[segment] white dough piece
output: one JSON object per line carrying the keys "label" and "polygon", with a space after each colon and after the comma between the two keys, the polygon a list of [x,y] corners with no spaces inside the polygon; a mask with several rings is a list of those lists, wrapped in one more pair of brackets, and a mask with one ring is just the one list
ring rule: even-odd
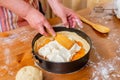
{"label": "white dough piece", "polygon": [[17,72],[15,80],[43,80],[42,75],[42,71],[35,67],[31,66],[26,66],[22,68]]}

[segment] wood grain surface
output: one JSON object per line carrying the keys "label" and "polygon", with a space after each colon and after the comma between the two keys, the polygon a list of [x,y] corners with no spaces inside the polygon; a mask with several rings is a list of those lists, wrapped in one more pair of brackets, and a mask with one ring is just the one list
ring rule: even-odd
{"label": "wood grain surface", "polygon": [[[92,22],[101,24],[110,28],[111,32],[107,34],[103,34],[96,31],[87,24],[83,23],[84,28],[80,29],[83,31],[91,38],[93,46],[92,45],[92,49],[90,53],[90,58],[88,64],[80,70],[72,73],[66,74],[57,74],[49,72],[46,71],[40,68],[43,72],[43,79],[46,80],[120,80],[120,37],[120,20],[115,17],[116,16],[110,15],[102,15],[102,16],[98,18],[91,16],[90,17],[91,9],[88,8],[77,12],[79,15],[83,16],[87,19],[91,20]],[[15,80],[15,76],[18,70],[24,66],[30,65],[35,66],[31,51],[31,42],[36,33],[38,32],[30,28],[30,26],[24,26],[22,27],[17,29],[9,32],[1,33],[0,34],[0,80]],[[52,25],[55,24],[57,24],[61,21],[57,18],[53,18],[55,19],[51,19],[50,22]],[[109,14],[106,12],[102,13],[100,14]],[[101,16],[98,14],[97,14],[97,15]]]}

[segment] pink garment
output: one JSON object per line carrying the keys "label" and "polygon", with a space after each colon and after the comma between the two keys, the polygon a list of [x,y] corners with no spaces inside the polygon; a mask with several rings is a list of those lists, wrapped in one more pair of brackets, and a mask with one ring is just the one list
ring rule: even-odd
{"label": "pink garment", "polygon": [[[27,25],[27,21],[26,21],[22,18],[18,16],[11,11],[1,6],[0,7],[0,32],[3,32],[15,29],[16,28],[22,26]],[[24,0],[27,2],[31,5],[37,9],[39,9],[39,3],[38,2],[40,1],[36,0]]]}

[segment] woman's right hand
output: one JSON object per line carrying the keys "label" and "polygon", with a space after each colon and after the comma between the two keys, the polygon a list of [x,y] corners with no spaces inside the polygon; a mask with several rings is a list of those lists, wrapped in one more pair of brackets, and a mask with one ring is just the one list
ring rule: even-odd
{"label": "woman's right hand", "polygon": [[25,17],[26,21],[27,20],[31,27],[32,27],[38,31],[40,33],[45,36],[48,36],[49,34],[49,33],[53,36],[57,35],[56,34],[52,27],[44,16],[45,15],[41,15],[43,14],[41,13],[37,10],[33,8],[32,9],[28,11],[27,15]]}

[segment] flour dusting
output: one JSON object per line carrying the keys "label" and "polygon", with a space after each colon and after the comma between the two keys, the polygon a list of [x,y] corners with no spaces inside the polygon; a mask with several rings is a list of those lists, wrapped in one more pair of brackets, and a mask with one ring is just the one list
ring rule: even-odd
{"label": "flour dusting", "polygon": [[5,48],[4,52],[5,60],[5,64],[8,65],[11,63],[11,59],[12,59],[10,56],[10,49],[6,48]]}
{"label": "flour dusting", "polygon": [[119,33],[118,29],[113,30],[114,33],[111,33],[108,37],[107,39],[110,40],[114,41],[114,45],[115,44],[119,47],[116,48],[116,52],[117,56],[119,56],[120,58],[120,40]]}
{"label": "flour dusting", "polygon": [[[17,70],[20,66],[17,61],[15,56],[17,55],[16,50],[21,50],[25,48],[27,46],[25,46],[27,41],[28,41],[30,42],[34,36],[34,34],[35,36],[37,32],[27,28],[20,28],[20,30],[16,30],[16,32],[13,32],[15,31],[9,33],[9,36],[1,37],[0,38],[0,43],[1,41],[0,46],[0,53],[1,53],[0,55],[3,56],[1,60],[2,61],[0,67],[0,77],[2,77],[6,75],[10,75],[11,76],[15,75],[15,70]],[[32,45],[30,44],[32,43],[28,44],[28,46]],[[16,41],[16,45],[15,43]]]}
{"label": "flour dusting", "polygon": [[[113,29],[112,33],[109,34],[107,38],[109,41],[114,42],[112,43],[118,47],[115,48],[115,52],[114,52],[116,55],[116,57],[108,59],[107,60],[101,57],[97,51],[95,51],[94,56],[95,54],[94,58],[95,56],[98,60],[98,62],[97,63],[92,61],[91,59],[90,62],[90,67],[92,67],[92,76],[90,80],[120,80],[120,38],[118,34],[119,33],[115,33],[119,31],[116,30],[118,29],[114,30]],[[92,48],[96,50],[96,48],[94,47]]]}
{"label": "flour dusting", "polygon": [[115,58],[107,60],[107,61],[105,60],[101,60],[101,61],[97,63],[91,62],[93,64],[90,65],[93,69],[92,77],[91,80],[116,80],[120,79],[120,58],[119,57],[115,57]]}

